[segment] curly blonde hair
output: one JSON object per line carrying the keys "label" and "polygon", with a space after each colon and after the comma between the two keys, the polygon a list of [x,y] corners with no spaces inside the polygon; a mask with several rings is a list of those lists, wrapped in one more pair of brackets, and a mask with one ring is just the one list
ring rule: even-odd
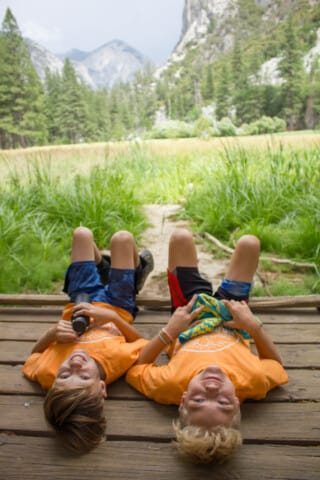
{"label": "curly blonde hair", "polygon": [[61,387],[52,387],[47,394],[44,403],[44,412],[47,421],[54,429],[60,442],[67,448],[74,453],[79,454],[87,453],[98,445],[105,439],[106,423],[104,412],[104,399],[100,392],[95,390],[90,387],[78,387],[66,389]]}
{"label": "curly blonde hair", "polygon": [[242,437],[240,431],[234,427],[230,427],[218,426],[210,431],[194,425],[183,425],[179,418],[173,422],[173,427],[175,432],[176,438],[175,446],[180,454],[189,460],[195,463],[207,463],[216,462],[221,463],[228,459],[242,444]]}

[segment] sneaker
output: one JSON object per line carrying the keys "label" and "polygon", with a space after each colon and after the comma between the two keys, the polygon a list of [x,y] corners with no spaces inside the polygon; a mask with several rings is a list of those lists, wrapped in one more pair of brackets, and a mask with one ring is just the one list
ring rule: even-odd
{"label": "sneaker", "polygon": [[141,252],[139,256],[140,258],[140,265],[137,267],[136,272],[135,283],[136,293],[139,293],[142,289],[147,278],[150,272],[153,270],[154,266],[154,261],[153,256],[150,250],[146,249]]}
{"label": "sneaker", "polygon": [[111,265],[111,259],[110,255],[107,255],[103,254],[102,257],[101,262],[97,265],[97,269],[100,276],[100,280],[103,285],[107,285],[109,278],[109,273]]}

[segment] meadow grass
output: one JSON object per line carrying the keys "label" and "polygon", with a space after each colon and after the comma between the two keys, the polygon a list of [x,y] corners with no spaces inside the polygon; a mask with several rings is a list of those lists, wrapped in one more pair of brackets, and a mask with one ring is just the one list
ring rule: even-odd
{"label": "meadow grass", "polygon": [[[129,229],[138,238],[147,225],[141,207],[147,203],[178,203],[182,205],[181,216],[191,219],[194,231],[207,231],[229,244],[241,234],[251,232],[261,237],[263,250],[293,259],[319,263],[320,251],[320,211],[319,207],[320,163],[320,136],[308,134],[304,136],[266,136],[205,141],[196,139],[134,142],[37,148],[0,153],[1,194],[0,221],[1,234],[0,255],[3,267],[0,276],[0,292],[48,292],[61,290],[64,271],[69,262],[72,231],[78,225],[85,225],[93,230],[99,247],[105,249],[113,232],[120,229]],[[319,278],[315,275],[299,287],[301,291],[320,291]]]}

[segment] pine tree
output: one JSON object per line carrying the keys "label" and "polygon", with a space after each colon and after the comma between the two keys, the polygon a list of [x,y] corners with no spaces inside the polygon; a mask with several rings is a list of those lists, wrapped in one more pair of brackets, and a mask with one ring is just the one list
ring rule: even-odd
{"label": "pine tree", "polygon": [[119,85],[115,84],[112,88],[110,92],[109,101],[109,109],[111,124],[110,135],[112,139],[118,140],[122,140],[125,135],[125,129],[121,117],[120,106],[121,102],[120,97]]}
{"label": "pine tree", "polygon": [[282,90],[283,102],[283,112],[287,122],[289,130],[293,130],[298,126],[303,107],[302,94],[303,79],[304,75],[301,48],[300,50],[297,28],[292,17],[289,17],[285,30],[285,44],[283,50],[283,57],[279,65],[279,69],[284,82]]}
{"label": "pine tree", "polygon": [[44,143],[46,140],[46,125],[44,113],[44,98],[41,84],[31,61],[28,48],[22,37],[16,21],[9,7],[5,14],[0,35],[0,143],[2,148],[8,148],[32,145],[38,143]]}
{"label": "pine tree", "polygon": [[49,135],[49,141],[52,143],[58,143],[62,142],[63,136],[63,129],[61,123],[62,95],[63,89],[61,76],[57,73],[51,73],[49,69],[46,69],[45,80],[45,89],[46,95],[45,99],[46,111],[47,123]]}
{"label": "pine tree", "polygon": [[213,100],[214,94],[214,88],[213,75],[212,64],[208,64],[205,68],[201,86],[201,91],[202,97],[204,102],[207,103]]}
{"label": "pine tree", "polygon": [[232,54],[231,64],[232,66],[233,91],[232,102],[236,109],[236,115],[238,123],[249,122],[252,118],[251,109],[251,101],[249,93],[248,68],[243,57],[240,43],[238,38],[236,38]]}
{"label": "pine tree", "polygon": [[231,88],[231,81],[229,72],[227,64],[224,62],[221,67],[217,69],[216,76],[216,86],[215,90],[216,94],[215,98],[216,106],[216,116],[218,120],[229,115],[230,106]]}
{"label": "pine tree", "polygon": [[76,143],[84,139],[86,115],[85,103],[82,94],[81,88],[70,60],[66,59],[64,64],[62,78],[61,107],[60,115],[61,127],[63,128],[65,139],[68,143]]}
{"label": "pine tree", "polygon": [[318,55],[313,59],[308,78],[306,80],[305,92],[306,100],[305,123],[307,128],[314,128],[320,126],[320,55]]}
{"label": "pine tree", "polygon": [[82,85],[81,87],[86,107],[85,135],[86,141],[106,141],[110,139],[110,118],[107,92],[103,90],[93,91],[89,86]]}

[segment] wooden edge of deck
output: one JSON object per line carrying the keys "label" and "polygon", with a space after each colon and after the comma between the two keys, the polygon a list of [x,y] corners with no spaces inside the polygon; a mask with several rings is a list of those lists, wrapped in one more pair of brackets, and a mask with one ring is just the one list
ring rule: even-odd
{"label": "wooden edge of deck", "polygon": [[[320,309],[320,295],[302,295],[300,296],[259,297],[254,297],[250,298],[249,304],[252,309],[267,309],[290,308],[313,307]],[[64,305],[68,302],[68,297],[63,294],[48,295],[38,294],[0,294],[0,305],[31,305],[35,306]],[[149,308],[170,308],[170,301],[169,297],[154,297],[139,295],[137,297],[137,305]]]}

